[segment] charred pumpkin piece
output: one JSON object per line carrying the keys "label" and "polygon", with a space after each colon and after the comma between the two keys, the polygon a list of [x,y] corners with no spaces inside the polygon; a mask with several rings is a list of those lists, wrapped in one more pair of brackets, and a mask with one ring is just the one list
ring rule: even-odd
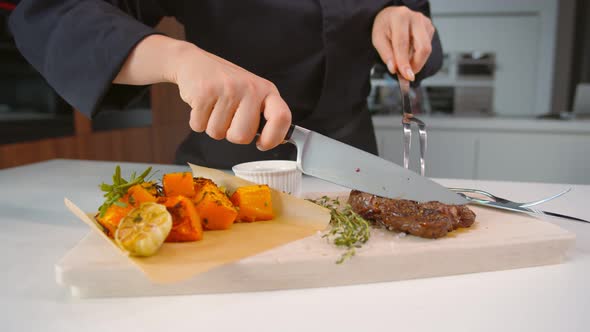
{"label": "charred pumpkin piece", "polygon": [[156,198],[154,190],[151,186],[142,184],[138,184],[131,187],[128,191],[128,202],[134,207],[138,207],[141,203],[150,202],[156,202]]}
{"label": "charred pumpkin piece", "polygon": [[238,209],[237,221],[251,222],[269,220],[274,219],[274,214],[272,205],[271,190],[267,185],[255,185],[251,186],[247,186],[238,188],[231,197],[231,201]]}
{"label": "charred pumpkin piece", "polygon": [[172,197],[160,198],[159,202],[164,205],[172,217],[172,228],[165,242],[179,242],[198,241],[203,238],[203,231],[201,219],[197,213],[194,204],[189,198],[182,196],[176,196]]}
{"label": "charred pumpkin piece", "polygon": [[232,204],[228,197],[225,194],[214,182],[209,179],[199,178],[194,179],[195,196],[193,199],[197,212],[201,218],[204,228],[210,230],[222,230],[230,228],[234,222],[238,213],[237,209]]}
{"label": "charred pumpkin piece", "polygon": [[122,218],[123,218],[134,208],[139,207],[142,203],[151,202],[156,202],[156,197],[151,192],[151,185],[138,184],[129,188],[126,195],[110,206],[102,217],[98,216],[96,218],[97,220],[106,230],[107,235],[112,238]]}
{"label": "charred pumpkin piece", "polygon": [[179,173],[172,173],[164,174],[162,181],[163,183],[163,188],[165,196],[172,197],[180,195],[187,197],[193,197],[195,194],[192,173],[188,172],[183,172]]}
{"label": "charred pumpkin piece", "polygon": [[134,208],[128,203],[128,196],[127,194],[109,207],[101,218],[100,214],[96,216],[96,220],[104,227],[106,233],[109,237],[113,238],[118,225],[122,219]]}

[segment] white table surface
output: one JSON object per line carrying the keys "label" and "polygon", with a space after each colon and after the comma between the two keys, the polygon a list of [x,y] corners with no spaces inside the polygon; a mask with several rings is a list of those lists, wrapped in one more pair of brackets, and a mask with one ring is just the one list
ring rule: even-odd
{"label": "white table surface", "polygon": [[[102,181],[109,181],[116,163],[63,160],[54,160],[0,171],[0,331],[178,331],[183,330],[206,331],[447,331],[590,331],[590,224],[551,219],[556,224],[575,233],[577,241],[566,262],[559,265],[397,282],[327,288],[233,294],[130,298],[75,299],[55,282],[54,264],[88,232],[88,228],[68,212],[62,203],[65,196],[72,198],[83,210],[94,211],[102,201],[97,185]],[[518,200],[531,200],[560,191],[570,185],[456,180],[437,180],[446,185],[479,188]],[[545,204],[545,209],[590,219],[590,186],[574,186],[570,195]],[[304,191],[332,191],[340,188],[312,178],[304,178]],[[147,165],[120,163],[126,175],[132,170],[143,170]],[[157,166],[161,171],[188,170],[188,166]]]}

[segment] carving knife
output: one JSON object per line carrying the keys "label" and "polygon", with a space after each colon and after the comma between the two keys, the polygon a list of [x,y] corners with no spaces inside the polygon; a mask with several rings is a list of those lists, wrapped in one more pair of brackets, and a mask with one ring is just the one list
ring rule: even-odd
{"label": "carving knife", "polygon": [[396,164],[364,151],[304,128],[292,124],[284,140],[297,146],[297,164],[302,173],[348,188],[388,198],[415,200],[420,202],[437,201],[447,204],[467,204],[468,202],[464,197],[429,179]]}

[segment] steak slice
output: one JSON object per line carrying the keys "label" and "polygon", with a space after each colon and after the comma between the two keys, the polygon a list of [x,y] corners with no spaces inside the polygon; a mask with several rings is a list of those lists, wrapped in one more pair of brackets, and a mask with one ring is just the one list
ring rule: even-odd
{"label": "steak slice", "polygon": [[392,231],[408,233],[417,236],[427,238],[438,238],[446,236],[448,232],[461,227],[469,227],[475,222],[475,215],[467,206],[453,205],[449,205],[434,201],[425,203],[420,203],[412,200],[394,199],[385,198],[353,190],[350,194],[348,201],[354,211],[364,218],[382,225]]}
{"label": "steak slice", "polygon": [[462,228],[467,228],[471,226],[475,221],[476,214],[465,205],[450,205],[435,201],[420,204],[425,208],[430,209],[435,209],[451,217],[453,224],[453,229]]}

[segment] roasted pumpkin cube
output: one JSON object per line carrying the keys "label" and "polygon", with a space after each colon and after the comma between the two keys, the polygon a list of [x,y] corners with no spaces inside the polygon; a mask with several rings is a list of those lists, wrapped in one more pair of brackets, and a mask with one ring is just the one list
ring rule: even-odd
{"label": "roasted pumpkin cube", "polygon": [[134,207],[138,207],[141,203],[148,202],[156,202],[156,198],[150,186],[145,186],[142,184],[138,184],[129,188],[127,192],[128,199],[127,201]]}
{"label": "roasted pumpkin cube", "polygon": [[162,181],[163,183],[163,188],[165,196],[173,197],[180,195],[187,197],[193,197],[195,194],[192,173],[188,172],[181,172],[177,173],[172,173],[164,174]]}
{"label": "roasted pumpkin cube", "polygon": [[196,211],[194,204],[189,198],[180,195],[178,196],[162,198],[158,201],[164,204],[171,215],[173,224],[170,232],[165,241],[166,242],[178,242],[197,241],[203,239],[203,231],[201,219]]}
{"label": "roasted pumpkin cube", "polygon": [[214,182],[208,179],[198,178],[195,181],[195,196],[193,199],[197,212],[201,218],[204,228],[210,230],[222,230],[230,228],[234,222],[238,213],[237,209],[232,204],[224,192],[220,190]]}
{"label": "roasted pumpkin cube", "polygon": [[215,183],[210,179],[201,177],[196,177],[198,178],[193,178],[193,185],[195,193],[196,194],[200,192],[206,187],[213,188],[217,188],[219,189]]}
{"label": "roasted pumpkin cube", "polygon": [[126,216],[133,208],[128,202],[128,197],[126,196],[117,201],[116,203],[108,207],[108,208],[102,217],[98,214],[96,217],[97,222],[105,228],[105,232],[109,237],[113,238],[116,230],[122,218]]}
{"label": "roasted pumpkin cube", "polygon": [[274,214],[272,204],[271,189],[266,185],[254,185],[250,186],[246,186],[238,188],[231,197],[231,201],[238,209],[238,215],[236,219],[239,221],[249,222],[269,220],[274,219]]}
{"label": "roasted pumpkin cube", "polygon": [[102,217],[98,216],[96,218],[101,225],[106,228],[108,236],[113,237],[116,230],[122,218],[126,216],[133,208],[138,207],[141,203],[148,202],[156,202],[156,198],[152,193],[151,185],[138,184],[128,188],[126,195],[121,198],[114,204],[110,206]]}
{"label": "roasted pumpkin cube", "polygon": [[149,181],[141,183],[141,187],[142,187],[147,190],[147,192],[151,194],[152,196],[157,197],[159,193],[158,192],[158,186],[156,181]]}

